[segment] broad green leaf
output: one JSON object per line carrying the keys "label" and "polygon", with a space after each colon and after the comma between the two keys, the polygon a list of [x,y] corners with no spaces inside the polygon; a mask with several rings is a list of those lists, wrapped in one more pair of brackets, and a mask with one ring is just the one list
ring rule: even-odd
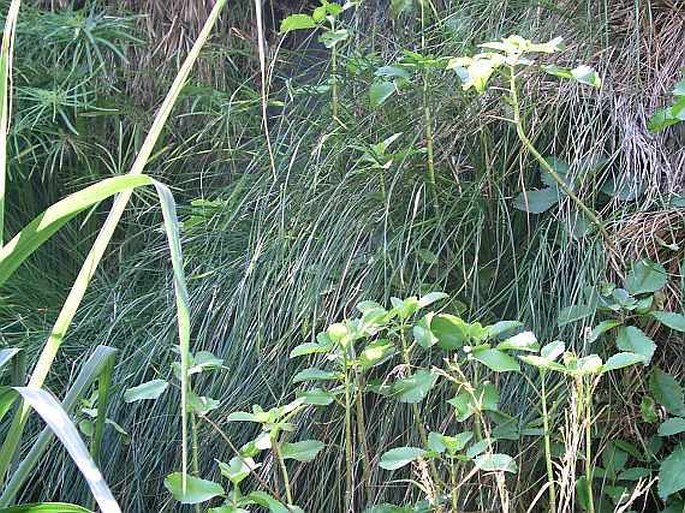
{"label": "broad green leaf", "polygon": [[659,368],[655,368],[651,373],[649,379],[649,388],[652,395],[658,403],[672,413],[679,416],[685,416],[685,400],[683,390],[678,381],[671,375],[665,372]]}
{"label": "broad green leaf", "polygon": [[334,401],[334,394],[325,390],[318,388],[314,388],[302,393],[299,397],[303,400],[305,404],[317,406],[326,406],[330,404]]}
{"label": "broad green leaf", "polygon": [[475,458],[474,462],[477,468],[484,471],[502,471],[516,474],[517,470],[517,466],[513,458],[505,454],[490,453],[486,454],[483,454]]}
{"label": "broad green leaf", "polygon": [[301,510],[295,506],[287,507],[282,503],[267,493],[262,491],[255,491],[248,494],[247,497],[255,503],[262,507],[267,508],[270,513],[296,513]]}
{"label": "broad green leaf", "polygon": [[44,503],[39,503],[19,505],[0,509],[0,513],[93,513],[89,509],[73,504],[53,502],[46,502]]}
{"label": "broad green leaf", "polygon": [[219,408],[221,402],[210,397],[197,395],[191,390],[188,395],[188,402],[190,410],[197,415],[204,416],[208,413]]}
{"label": "broad green leaf", "polygon": [[323,370],[315,368],[309,368],[301,371],[293,377],[292,382],[295,383],[309,381],[332,381],[340,380],[342,377],[339,372]]}
{"label": "broad green leaf", "polygon": [[382,468],[386,470],[395,470],[401,468],[425,455],[426,451],[420,448],[414,447],[398,447],[385,452],[381,457],[379,465]]}
{"label": "broad green leaf", "polygon": [[297,346],[290,352],[289,358],[294,358],[307,355],[325,353],[331,349],[318,343],[304,343]]}
{"label": "broad green leaf", "polygon": [[457,421],[464,422],[469,418],[477,411],[498,411],[499,394],[495,386],[492,383],[486,382],[480,384],[472,393],[462,390],[453,398],[447,401],[450,404],[455,408],[455,417]]}
{"label": "broad green leaf", "polygon": [[425,369],[420,369],[410,376],[396,380],[391,387],[391,391],[392,397],[402,402],[409,403],[416,403],[423,400],[434,386],[437,380],[437,375]]}
{"label": "broad green leaf", "polygon": [[76,427],[55,397],[45,390],[26,387],[14,387],[13,389],[21,395],[24,401],[32,407],[46,423],[60,441],[84,477],[93,495],[101,510],[110,513],[121,513],[121,509],[113,496],[100,471],[93,460],[86,446],[79,435]]}
{"label": "broad green leaf", "polygon": [[0,286],[2,286],[23,261],[27,258],[71,219],[81,212],[106,199],[120,192],[143,186],[150,185],[154,183],[150,177],[143,175],[132,176],[126,175],[106,179],[70,195],[51,206],[27,225],[10,241],[0,249]]}
{"label": "broad green leaf", "polygon": [[227,504],[214,508],[210,508],[207,513],[250,513],[249,510],[239,507]]}
{"label": "broad green leaf", "polygon": [[436,302],[440,301],[449,297],[449,295],[445,293],[441,292],[431,292],[419,298],[419,307],[424,308]]}
{"label": "broad green leaf", "polygon": [[624,470],[618,474],[617,479],[623,481],[637,481],[644,478],[648,477],[652,474],[652,470],[648,468],[640,467],[633,467]]}
{"label": "broad green leaf", "polygon": [[567,324],[581,320],[591,316],[594,314],[594,308],[588,305],[573,305],[564,308],[559,312],[557,324],[560,328],[561,327]]}
{"label": "broad green leaf", "polygon": [[306,14],[301,14],[292,14],[281,21],[280,29],[280,33],[287,33],[294,30],[298,30],[311,29],[317,27],[315,20],[310,16]]}
{"label": "broad green leaf", "polygon": [[659,473],[658,492],[660,497],[664,500],[673,494],[685,489],[685,445],[681,444],[675,448],[671,454],[661,462]]}
{"label": "broad green leaf", "polygon": [[418,345],[426,349],[430,348],[438,342],[438,338],[434,334],[431,329],[431,323],[434,316],[433,313],[429,313],[418,321],[412,328],[412,332],[414,339]]}
{"label": "broad green leaf", "polygon": [[638,363],[644,363],[644,355],[628,352],[622,352],[613,355],[607,359],[602,368],[602,372],[606,372],[616,370],[634,365]]}
{"label": "broad green leaf", "polygon": [[380,106],[394,94],[396,90],[396,86],[394,82],[388,81],[377,81],[372,84],[369,90],[369,99],[371,107],[375,108]]}
{"label": "broad green leaf", "polygon": [[235,485],[240,484],[249,474],[260,466],[250,457],[235,456],[231,459],[228,464],[220,461],[216,460],[222,475],[228,479]]}
{"label": "broad green leaf", "polygon": [[[416,511],[413,507],[409,506],[399,506],[391,504],[383,503],[385,504],[376,505],[371,507],[364,510],[364,513],[415,513]],[[404,2],[410,2],[413,0],[399,0]],[[395,4],[398,0],[392,0],[392,4]]]}
{"label": "broad green leaf", "polygon": [[494,324],[486,326],[485,329],[487,333],[487,338],[496,338],[506,333],[522,327],[524,325],[519,321],[508,321],[499,321]]}
{"label": "broad green leaf", "polygon": [[677,313],[661,311],[654,311],[649,314],[662,324],[676,331],[685,332],[685,315]]}
{"label": "broad green leaf", "polygon": [[685,432],[685,418],[679,417],[674,417],[666,420],[660,425],[658,431],[658,435],[663,437],[670,436]]}
{"label": "broad green leaf", "polygon": [[166,380],[155,379],[134,387],[127,389],[124,393],[124,401],[128,403],[144,400],[155,400],[168,388],[169,384]]}
{"label": "broad green leaf", "polygon": [[649,364],[656,349],[656,344],[638,328],[633,326],[622,326],[618,331],[616,343],[617,347],[623,351],[634,353],[642,356],[644,365]]}
{"label": "broad green leaf", "polygon": [[255,414],[247,412],[241,411],[233,412],[228,415],[227,420],[229,422],[250,422],[259,423],[260,421]]}
{"label": "broad green leaf", "polygon": [[281,447],[282,457],[285,459],[294,459],[301,462],[307,462],[312,461],[325,446],[323,443],[317,440],[307,440],[293,443],[283,443]]}
{"label": "broad green leaf", "polygon": [[389,359],[397,352],[394,344],[386,339],[379,339],[371,342],[365,347],[359,356],[359,363],[362,369],[367,370],[381,364]]}
{"label": "broad green leaf", "polygon": [[563,193],[557,188],[549,187],[541,189],[522,192],[518,194],[514,200],[514,207],[519,210],[534,214],[540,214],[545,212],[560,201],[563,197]]}
{"label": "broad green leaf", "polygon": [[324,44],[325,47],[330,49],[342,42],[346,41],[350,35],[349,31],[346,29],[338,29],[336,30],[330,30],[325,32],[319,37],[319,41]]}
{"label": "broad green leaf", "polygon": [[568,359],[566,354],[564,360],[565,372],[568,374],[574,376],[586,376],[600,373],[602,371],[603,365],[602,359],[597,355],[590,355],[582,358],[568,357]]}
{"label": "broad green leaf", "polygon": [[526,331],[513,336],[499,343],[495,348],[499,350],[514,350],[534,352],[539,350],[539,345],[536,337],[534,333],[529,331]]}
{"label": "broad green leaf", "polygon": [[438,346],[444,350],[453,350],[460,349],[468,340],[467,329],[467,323],[460,318],[449,314],[441,314],[434,317],[431,322],[431,330],[438,340]]}
{"label": "broad green leaf", "polygon": [[565,349],[565,342],[557,340],[543,346],[540,353],[541,357],[551,361],[555,360],[564,353]]}
{"label": "broad green leaf", "polygon": [[574,79],[580,83],[588,85],[597,88],[601,87],[602,82],[600,77],[598,73],[590,67],[585,65],[582,65],[571,70],[571,74]]}
{"label": "broad green leaf", "polygon": [[589,343],[592,343],[599,339],[601,335],[614,328],[622,325],[622,322],[617,320],[606,320],[599,323],[592,331],[588,340]]}
{"label": "broad green leaf", "polygon": [[667,281],[667,274],[665,268],[660,264],[646,260],[642,260],[633,264],[631,272],[627,277],[625,283],[625,288],[633,295],[656,292],[665,286]]}
{"label": "broad green leaf", "polygon": [[483,349],[474,351],[470,354],[474,359],[496,372],[520,372],[520,366],[517,360],[504,352],[497,349]]}
{"label": "broad green leaf", "polygon": [[221,485],[215,482],[188,475],[186,478],[186,487],[184,492],[182,483],[183,479],[182,473],[176,472],[167,476],[164,480],[164,485],[172,494],[177,501],[183,504],[198,504],[209,500],[215,497],[225,495],[225,491]]}

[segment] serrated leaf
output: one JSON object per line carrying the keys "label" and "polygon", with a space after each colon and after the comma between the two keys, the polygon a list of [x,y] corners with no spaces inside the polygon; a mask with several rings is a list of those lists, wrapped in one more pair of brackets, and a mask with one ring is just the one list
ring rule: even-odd
{"label": "serrated leaf", "polygon": [[638,363],[644,363],[644,355],[628,352],[622,352],[613,355],[607,359],[602,368],[602,372],[607,372],[620,369],[634,365]]}
{"label": "serrated leaf", "polygon": [[616,343],[617,347],[623,351],[638,354],[642,356],[644,365],[649,364],[656,349],[656,344],[638,328],[633,326],[623,326],[618,331]]}
{"label": "serrated leaf", "polygon": [[664,421],[659,427],[658,431],[658,435],[663,437],[676,435],[685,432],[685,418],[679,417],[674,417]]}
{"label": "serrated leaf", "polygon": [[124,393],[124,401],[128,403],[144,400],[153,400],[158,398],[169,386],[168,382],[164,380],[156,379],[128,389]]}
{"label": "serrated leaf", "polygon": [[293,443],[283,443],[281,447],[282,457],[285,459],[293,459],[302,462],[307,462],[312,461],[325,446],[323,443],[317,440],[307,440]]}
{"label": "serrated leaf", "polygon": [[656,292],[665,286],[667,282],[667,274],[665,268],[660,264],[646,260],[642,260],[633,264],[631,272],[627,277],[625,283],[625,288],[633,295]]}
{"label": "serrated leaf", "polygon": [[410,403],[416,403],[423,400],[434,386],[437,380],[437,375],[425,369],[417,370],[413,375],[396,380],[391,387],[391,396],[401,402]]}
{"label": "serrated leaf", "polygon": [[542,189],[526,191],[519,193],[514,200],[514,208],[533,214],[540,214],[545,212],[558,203],[565,196],[558,188],[548,187]]}
{"label": "serrated leaf", "polygon": [[517,360],[513,357],[497,349],[484,349],[473,351],[471,354],[474,359],[492,370],[496,372],[520,372],[520,366]]}
{"label": "serrated leaf", "polygon": [[663,500],[667,499],[670,495],[685,489],[685,445],[681,444],[666,458],[662,462],[660,466],[659,473],[658,491],[659,495]]}
{"label": "serrated leaf", "polygon": [[172,494],[177,501],[183,504],[198,504],[209,500],[215,497],[225,495],[225,491],[221,485],[215,482],[188,475],[186,477],[186,487],[184,492],[183,487],[183,475],[178,471],[167,476],[164,480],[164,485]]}
{"label": "serrated leaf", "polygon": [[475,458],[474,462],[477,468],[484,471],[502,471],[516,474],[517,470],[517,466],[513,458],[505,454],[490,453],[486,454],[483,454]]}
{"label": "serrated leaf", "polygon": [[397,447],[389,450],[382,455],[380,461],[379,466],[386,470],[395,470],[401,468],[422,457],[426,454],[426,450],[415,447]]}
{"label": "serrated leaf", "polygon": [[671,375],[659,368],[655,368],[650,375],[649,380],[649,388],[652,395],[659,404],[675,415],[685,416],[685,401],[682,387],[676,379]]}
{"label": "serrated leaf", "polygon": [[679,314],[679,313],[660,311],[654,311],[649,314],[662,324],[676,331],[681,332],[685,332],[685,315]]}

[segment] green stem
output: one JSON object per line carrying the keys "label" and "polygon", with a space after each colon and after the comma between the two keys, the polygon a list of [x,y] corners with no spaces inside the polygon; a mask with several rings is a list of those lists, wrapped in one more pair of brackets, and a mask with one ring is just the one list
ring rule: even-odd
{"label": "green stem", "polygon": [[588,513],[595,513],[592,483],[593,483],[592,460],[592,439],[591,435],[592,423],[592,396],[591,387],[584,383],[585,379],[581,378],[581,385],[583,393],[581,397],[583,397],[585,416],[585,474],[588,498]]}
{"label": "green stem", "polygon": [[459,492],[455,462],[455,458],[451,456],[450,461],[450,470],[451,494],[451,499],[452,509],[454,512],[458,512]]}
{"label": "green stem", "polygon": [[[338,72],[337,53],[337,45],[333,45],[331,49],[331,82],[332,104],[332,117],[336,120],[338,119],[339,109],[339,90],[337,72]],[[335,31],[335,20],[331,19],[331,31]]]}
{"label": "green stem", "polygon": [[[199,476],[199,447],[197,429],[197,419],[195,414],[191,412],[190,416],[191,424],[191,433],[192,441],[191,439],[192,461],[192,468],[194,476]],[[200,513],[201,511],[200,504],[196,504],[195,509],[196,513]]]}
{"label": "green stem", "polygon": [[352,408],[351,387],[347,356],[345,356],[344,364],[345,366],[345,416],[344,420],[345,426],[345,473],[345,500],[347,513],[354,513],[354,499],[353,462],[354,455],[352,433]]}
{"label": "green stem", "polygon": [[366,433],[365,418],[363,404],[363,396],[362,392],[363,388],[363,378],[357,370],[356,375],[357,390],[356,397],[356,409],[357,431],[362,450],[362,457],[363,473],[362,475],[364,491],[366,492],[370,489],[371,481],[371,468],[370,464],[371,460]]}
{"label": "green stem", "polygon": [[[424,118],[424,126],[427,154],[427,176],[429,191],[431,198],[434,215],[438,216],[439,210],[435,172],[434,153],[433,119],[429,95],[429,81],[428,70],[425,66],[422,72],[423,88],[422,95]],[[424,1],[420,1],[421,33],[421,44],[422,52],[424,52],[426,47],[425,32],[425,10]]]}
{"label": "green stem", "polygon": [[293,500],[289,477],[285,463],[283,458],[279,442],[275,436],[272,440],[272,443],[278,462],[281,472],[285,490],[287,501],[289,506],[293,504]]}
{"label": "green stem", "polygon": [[556,491],[553,468],[552,461],[549,414],[547,404],[546,377],[546,373],[542,368],[540,372],[541,382],[541,396],[543,420],[545,455],[548,484],[549,504],[549,510],[553,512],[557,512],[556,505]]}
{"label": "green stem", "polygon": [[597,216],[593,210],[586,206],[565,181],[548,162],[537,150],[526,134],[524,128],[520,110],[520,105],[518,97],[514,69],[509,66],[510,86],[510,98],[513,111],[513,120],[515,125],[518,138],[526,148],[538,162],[545,172],[551,176],[558,186],[577,206],[598,229],[607,243],[612,246],[611,239],[603,223]]}

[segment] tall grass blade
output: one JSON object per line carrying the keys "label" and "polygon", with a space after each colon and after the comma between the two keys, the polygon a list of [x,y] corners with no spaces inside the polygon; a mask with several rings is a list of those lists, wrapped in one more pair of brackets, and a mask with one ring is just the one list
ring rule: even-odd
{"label": "tall grass blade", "polygon": [[145,175],[132,176],[124,175],[103,180],[91,186],[85,188],[61,200],[50,207],[31,222],[0,250],[0,286],[2,286],[23,261],[27,258],[66,223],[75,216],[86,209],[115,194],[141,186],[152,184],[153,180]]}
{"label": "tall grass blade", "polygon": [[76,464],[86,480],[93,495],[103,513],[121,513],[121,509],[113,496],[100,471],[90,455],[86,446],[80,436],[76,427],[55,397],[45,390],[25,387],[13,387],[21,395],[24,401],[40,415],[60,441]]}
{"label": "tall grass blade", "polygon": [[[83,366],[74,383],[67,392],[61,406],[67,414],[71,412],[97,378],[104,376],[111,371],[116,357],[117,350],[107,346],[98,346]],[[17,468],[0,496],[0,507],[5,507],[13,502],[17,494],[25,483],[47,449],[54,436],[52,429],[48,427],[43,430],[27,455]],[[98,402],[98,422],[101,416],[104,422],[105,413],[100,411]]]}
{"label": "tall grass blade", "polygon": [[21,505],[0,509],[0,513],[92,513],[91,511],[78,505],[63,503],[37,503],[35,504],[31,504]]}
{"label": "tall grass blade", "polygon": [[0,249],[4,243],[4,230],[7,172],[7,143],[11,105],[11,92],[12,84],[11,80],[13,47],[17,21],[21,0],[12,0],[6,19],[0,51]]}

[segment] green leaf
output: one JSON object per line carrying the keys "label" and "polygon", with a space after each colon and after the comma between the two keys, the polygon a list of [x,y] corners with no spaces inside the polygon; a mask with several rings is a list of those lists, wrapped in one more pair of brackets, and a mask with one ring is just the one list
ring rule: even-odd
{"label": "green leaf", "polygon": [[292,14],[281,21],[280,29],[280,33],[287,33],[294,30],[302,30],[316,28],[316,22],[312,17],[306,14],[301,14]]}
{"label": "green leaf", "polygon": [[565,349],[565,342],[557,340],[543,346],[540,353],[541,357],[547,360],[552,361],[556,360],[560,356],[564,353]]}
{"label": "green leaf", "polygon": [[545,212],[560,201],[564,194],[557,188],[548,187],[542,189],[520,192],[514,200],[514,208],[533,214],[540,214]]}
{"label": "green leaf", "polygon": [[468,339],[467,336],[467,323],[460,318],[456,316],[448,314],[441,314],[434,317],[431,322],[431,330],[438,340],[438,346],[444,350],[453,350],[460,349]]}
{"label": "green leaf", "polygon": [[594,314],[594,309],[589,305],[573,305],[563,308],[559,313],[557,323],[558,327],[561,327],[567,324],[581,320],[591,316]]}
{"label": "green leaf", "polygon": [[369,99],[371,107],[375,108],[380,106],[395,93],[396,89],[395,83],[390,81],[377,81],[372,84],[369,90]]}
{"label": "green leaf", "polygon": [[305,392],[301,393],[299,397],[303,400],[305,404],[317,406],[326,406],[331,404],[334,400],[334,394],[325,390],[317,388],[314,388]]}
{"label": "green leaf", "polygon": [[479,384],[472,394],[463,389],[453,398],[447,401],[450,404],[455,408],[455,417],[457,421],[461,422],[465,421],[478,411],[498,411],[499,394],[496,388],[492,383],[486,382]]}
{"label": "green leaf", "polygon": [[502,350],[514,350],[534,352],[539,350],[539,345],[536,337],[534,333],[529,331],[526,331],[513,336],[504,340],[497,345],[495,349]]}
{"label": "green leaf", "polygon": [[124,393],[124,401],[128,403],[144,400],[152,400],[156,399],[167,389],[169,385],[167,381],[158,379],[156,379],[128,389]]}
{"label": "green leaf", "polygon": [[652,470],[648,468],[640,467],[633,467],[622,471],[618,476],[617,479],[621,481],[637,481],[645,478],[651,476]]}
{"label": "green leaf", "polygon": [[283,443],[281,447],[282,457],[285,459],[293,459],[302,462],[307,462],[312,461],[325,446],[323,443],[317,440],[307,440],[293,443]]}
{"label": "green leaf", "polygon": [[502,471],[516,474],[517,470],[517,466],[513,458],[505,454],[490,453],[486,454],[483,454],[475,458],[474,462],[477,468],[484,471]]}
{"label": "green leaf", "polygon": [[268,509],[270,513],[294,513],[294,511],[285,506],[285,505],[267,493],[262,491],[255,491],[248,494],[248,498],[258,505]]}
{"label": "green leaf", "polygon": [[623,351],[638,354],[642,356],[644,365],[649,364],[656,349],[656,344],[638,328],[633,326],[624,326],[619,329],[616,342],[617,347]]}
{"label": "green leaf", "polygon": [[431,292],[419,298],[419,307],[424,308],[434,303],[445,299],[449,297],[449,295],[443,292]]}
{"label": "green leaf", "polygon": [[395,381],[392,385],[391,390],[392,397],[404,403],[416,403],[423,400],[434,386],[437,380],[437,375],[425,369],[417,370],[413,375]]}
{"label": "green leaf", "polygon": [[588,85],[597,88],[601,87],[602,82],[600,77],[598,73],[590,67],[585,65],[582,65],[571,70],[571,74],[574,79],[580,83]]}
{"label": "green leaf", "polygon": [[413,337],[417,344],[425,349],[430,348],[438,342],[438,338],[434,334],[431,329],[431,325],[433,317],[433,313],[429,313],[418,321],[413,327],[412,330]]}
{"label": "green leaf", "polygon": [[325,32],[319,37],[319,41],[323,43],[326,48],[332,48],[338,44],[345,41],[349,38],[350,34],[347,29],[338,29],[336,30],[330,30]]}
{"label": "green leaf", "polygon": [[628,352],[622,352],[613,355],[607,359],[602,368],[602,372],[607,372],[631,366],[640,363],[644,363],[644,355]]}
{"label": "green leaf", "polygon": [[290,352],[289,358],[294,358],[307,355],[325,353],[329,351],[330,347],[325,346],[318,343],[310,343],[304,343],[297,346]]}
{"label": "green leaf", "polygon": [[496,372],[520,372],[520,366],[517,360],[513,357],[497,349],[483,349],[474,351],[471,354],[474,359]]}
{"label": "green leaf", "polygon": [[685,416],[685,405],[683,389],[673,376],[665,372],[659,368],[655,368],[650,375],[649,380],[649,388],[652,395],[659,404],[675,415]]}
{"label": "green leaf", "polygon": [[249,474],[260,466],[260,464],[256,464],[252,458],[248,457],[236,456],[231,459],[228,464],[216,460],[222,475],[228,479],[235,485],[239,485]]}
{"label": "green leaf", "polygon": [[664,421],[659,427],[658,431],[658,435],[663,437],[676,435],[685,432],[685,418],[679,417],[674,417]]}
{"label": "green leaf", "polygon": [[203,416],[212,411],[217,409],[220,405],[220,401],[214,399],[206,396],[199,396],[191,390],[188,396],[188,404],[192,412],[199,416]]}
{"label": "green leaf", "polygon": [[386,339],[379,339],[373,341],[366,346],[359,356],[359,363],[362,369],[367,370],[383,363],[393,356],[397,352],[394,344]]}
{"label": "green leaf", "polygon": [[646,260],[642,260],[633,264],[631,272],[627,277],[625,283],[625,288],[633,295],[656,292],[665,286],[667,282],[667,274],[665,268],[660,264]]}
{"label": "green leaf", "polygon": [[318,369],[316,368],[308,368],[299,372],[293,377],[292,382],[295,383],[309,381],[336,381],[341,379],[341,374],[337,372]]}
{"label": "green leaf", "polygon": [[508,321],[500,321],[494,324],[486,326],[485,328],[488,338],[492,339],[523,326],[523,324],[519,321]]}
{"label": "green leaf", "polygon": [[93,513],[89,509],[73,504],[53,502],[45,502],[43,503],[39,503],[19,505],[0,509],[0,513]]}
{"label": "green leaf", "polygon": [[599,323],[592,331],[589,338],[588,342],[592,343],[599,339],[600,336],[610,330],[618,326],[622,325],[622,322],[617,320],[606,320]]}
{"label": "green leaf", "polygon": [[677,313],[661,311],[654,311],[649,314],[662,324],[676,331],[681,332],[685,332],[685,316],[681,314]]}
{"label": "green leaf", "polygon": [[233,412],[228,415],[227,420],[229,422],[249,422],[260,423],[260,421],[255,414],[247,412],[241,411]]}
{"label": "green leaf", "polygon": [[198,504],[209,500],[215,497],[225,495],[225,491],[221,485],[215,482],[188,475],[186,478],[186,488],[184,493],[183,488],[183,475],[178,471],[167,476],[164,480],[164,485],[172,494],[177,501],[183,504]]}
{"label": "green leaf", "polygon": [[658,491],[659,495],[663,500],[667,499],[670,495],[685,489],[685,445],[681,444],[666,458],[662,462],[660,466],[659,473]]}
{"label": "green leaf", "polygon": [[0,249],[0,286],[2,286],[23,261],[27,258],[71,219],[81,212],[106,199],[120,192],[155,183],[150,177],[143,175],[132,176],[126,175],[106,179],[70,195],[54,204],[33,220],[10,241]]}
{"label": "green leaf", "polygon": [[385,452],[381,457],[379,465],[382,468],[386,470],[395,470],[401,468],[425,455],[426,451],[420,448],[414,447],[398,447]]}

